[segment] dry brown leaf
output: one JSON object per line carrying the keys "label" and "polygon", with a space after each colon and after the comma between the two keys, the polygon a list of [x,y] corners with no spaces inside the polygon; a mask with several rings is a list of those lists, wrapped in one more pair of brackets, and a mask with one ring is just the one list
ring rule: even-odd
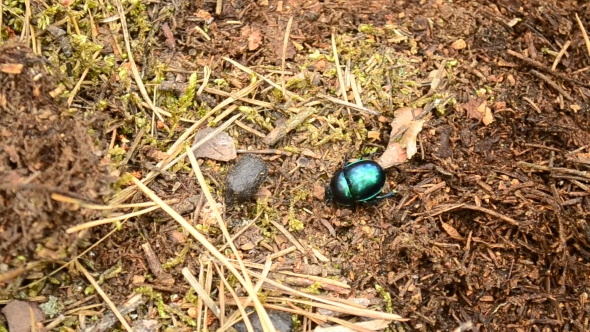
{"label": "dry brown leaf", "polygon": [[451,238],[459,240],[463,240],[464,239],[456,229],[452,226],[451,225],[441,221],[441,223],[442,227],[445,231]]}
{"label": "dry brown leaf", "polygon": [[[489,107],[485,107],[485,109],[482,121],[486,126],[490,124],[494,121],[493,115],[491,110]],[[486,104],[485,101],[484,104]]]}
{"label": "dry brown leaf", "polygon": [[398,142],[390,142],[387,147],[383,154],[382,154],[377,162],[385,169],[390,167],[401,163],[407,160],[407,154],[405,150],[401,146]]}
{"label": "dry brown leaf", "polygon": [[401,146],[406,148],[407,159],[411,159],[413,155],[415,155],[417,151],[417,136],[421,131],[425,120],[418,120],[416,121],[412,121],[409,125],[400,142]]}
{"label": "dry brown leaf", "polygon": [[[206,142],[194,151],[195,157],[200,158],[207,158],[222,161],[229,161],[237,158],[237,154],[234,141],[227,133],[222,131]],[[213,128],[207,127],[197,132],[194,137],[193,144],[198,142],[216,130]]]}
{"label": "dry brown leaf", "polygon": [[252,28],[248,36],[248,49],[251,51],[256,50],[262,43],[262,36],[260,30],[255,28]]}
{"label": "dry brown leaf", "polygon": [[483,116],[483,113],[479,111],[479,108],[482,103],[482,99],[472,99],[465,103],[460,105],[466,112],[468,117],[474,119],[481,120]]}
{"label": "dry brown leaf", "polygon": [[27,332],[32,330],[31,327],[39,328],[38,323],[43,327],[41,323],[45,318],[45,316],[43,312],[36,303],[26,301],[12,300],[1,311],[5,317],[8,324],[9,331],[14,332]]}
{"label": "dry brown leaf", "polygon": [[391,123],[392,130],[391,131],[390,137],[395,137],[403,126],[408,124],[412,121],[422,113],[422,108],[414,109],[410,108],[412,107],[404,107],[397,109],[394,113],[395,118]]}
{"label": "dry brown leaf", "polygon": [[194,14],[197,18],[201,18],[204,19],[207,24],[210,24],[213,20],[213,16],[208,12],[204,10],[200,9]]}

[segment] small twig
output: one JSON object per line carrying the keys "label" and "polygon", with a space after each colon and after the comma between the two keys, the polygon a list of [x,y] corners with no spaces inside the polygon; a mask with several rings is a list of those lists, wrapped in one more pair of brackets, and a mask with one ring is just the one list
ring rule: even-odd
{"label": "small twig", "polygon": [[125,319],[121,313],[115,305],[92,276],[79,262],[78,260],[75,260],[76,269],[84,274],[87,279],[92,285],[96,291],[102,298],[106,302],[108,306],[118,319],[121,324],[127,331],[131,332],[132,330]]}
{"label": "small twig", "polygon": [[285,156],[289,157],[289,156],[293,155],[292,153],[288,151],[284,151],[276,149],[272,149],[254,150],[242,150],[240,149],[235,151],[239,154],[271,154]]}
{"label": "small twig", "polygon": [[211,298],[195,277],[190,271],[187,267],[182,269],[182,273],[185,278],[198,295],[212,312],[219,320],[220,317],[220,309]]}
{"label": "small twig", "polygon": [[565,155],[566,158],[578,153],[579,152],[589,147],[590,147],[590,143],[579,148],[569,152],[566,154]]}
{"label": "small twig", "polygon": [[288,21],[284,37],[282,52],[281,65],[281,81],[282,95],[285,96],[285,77],[284,79],[285,71],[285,65],[286,55],[289,38],[290,33],[293,20],[293,17],[291,16]]}
{"label": "small twig", "polygon": [[537,61],[527,57],[519,53],[515,52],[511,50],[507,50],[507,53],[521,60],[530,66],[538,69],[567,81],[586,87],[590,87],[590,83],[584,82],[571,78],[570,75],[566,75],[555,71],[551,71],[551,68],[549,68]]}
{"label": "small twig", "polygon": [[327,95],[321,94],[317,94],[318,97],[323,98],[332,102],[338,104],[351,108],[358,110],[362,112],[368,113],[372,115],[380,115],[380,113],[376,111],[369,109],[365,107],[361,107],[353,103],[352,103],[335,98]]}
{"label": "small twig", "polygon": [[557,55],[555,59],[551,68],[551,69],[553,72],[556,68],[561,59],[566,52],[571,43],[571,42],[569,39],[563,46]]}
{"label": "small twig", "polygon": [[156,254],[149,243],[145,243],[141,245],[144,252],[150,270],[159,281],[159,282],[163,284],[170,285],[175,281],[172,276],[165,272],[160,261],[159,260]]}
{"label": "small twig", "polygon": [[530,147],[544,149],[553,151],[558,152],[562,152],[562,150],[557,148],[552,147],[539,144],[529,143],[527,143],[523,144],[527,147]]}
{"label": "small twig", "polygon": [[[87,209],[98,210],[107,210],[122,209],[131,208],[146,207],[150,207],[155,205],[155,203],[151,202],[136,203],[115,205],[115,206],[94,204],[80,200],[81,199],[71,197],[56,193],[52,193],[51,198],[56,201],[66,203],[75,204]],[[173,204],[178,202],[178,198],[166,201],[169,204]]]}
{"label": "small twig", "polygon": [[[0,27],[4,26],[3,25],[3,1],[0,1]],[[0,44],[3,40],[2,35],[0,32]]]}
{"label": "small twig", "polygon": [[125,157],[121,163],[117,166],[121,166],[126,165],[131,158],[135,150],[139,144],[146,130],[146,128],[144,125],[134,139],[131,146],[127,152]]}
{"label": "small twig", "polygon": [[263,140],[264,143],[268,145],[273,145],[282,138],[286,136],[289,132],[293,130],[308,118],[312,115],[317,112],[316,108],[309,107],[291,117],[286,121],[280,125],[274,128]]}
{"label": "small twig", "polygon": [[[279,274],[292,277],[304,279],[308,279],[321,284],[329,285],[345,289],[350,289],[350,286],[344,282],[327,278],[320,277],[320,276],[301,274],[293,272],[286,270],[278,270],[272,272],[275,274]],[[263,265],[251,262],[246,262],[245,265],[251,268],[258,269],[263,269],[266,267]]]}
{"label": "small twig", "polygon": [[238,120],[235,121],[236,125],[249,132],[259,137],[264,138],[266,137],[266,135],[259,131],[254,129],[242,122]]}
{"label": "small twig", "polygon": [[203,29],[198,26],[195,26],[195,30],[199,33],[208,41],[212,40],[211,39],[211,38]]}
{"label": "small twig", "polygon": [[590,57],[590,41],[587,34],[586,30],[583,25],[577,13],[575,13],[575,16],[581,31],[587,48],[588,54]]}
{"label": "small twig", "polygon": [[[190,147],[186,148],[189,159],[202,190],[217,220],[218,227],[220,228],[224,237],[228,243],[239,264],[243,274],[242,276],[227,260],[224,255],[218,251],[208,242],[206,238],[195,230],[196,234],[212,247],[211,249],[208,248],[212,253],[226,265],[246,290],[253,298],[254,305],[257,312],[258,313],[263,331],[273,331],[274,329],[273,325],[267,313],[263,307],[254,290],[253,285],[237,249],[232,241],[226,226],[217,207],[216,202],[213,198],[202,174],[193,151]],[[186,223],[182,217],[178,216],[180,218]]]}
{"label": "small twig", "polygon": [[[66,317],[64,314],[61,314],[44,327],[45,332],[46,331],[50,331],[57,327],[58,325],[64,321]],[[0,6],[0,12],[1,10],[1,4]],[[0,25],[1,27],[1,23]]]}
{"label": "small twig", "polygon": [[[203,299],[200,297],[198,297],[196,306],[197,306],[196,320],[197,322],[196,330],[201,332],[201,326],[203,314]],[[199,260],[199,275],[198,284],[200,285],[204,284],[204,264],[200,257]]]}
{"label": "small twig", "polygon": [[209,66],[204,66],[203,70],[204,72],[204,76],[203,81],[201,85],[197,91],[196,95],[199,96],[200,96],[206,87],[210,78],[211,72],[211,68],[210,70]]}
{"label": "small twig", "polygon": [[204,198],[203,194],[199,194],[199,198],[195,207],[193,214],[192,221],[193,221],[193,225],[197,224],[200,213],[202,208],[204,204]]}
{"label": "small twig", "polygon": [[364,106],[361,99],[358,85],[357,84],[355,76],[352,72],[350,75],[350,82],[353,93],[355,100],[355,104],[356,102],[357,106],[364,108]]}
{"label": "small twig", "polygon": [[583,190],[589,193],[590,193],[590,187],[589,187],[577,180],[573,179],[569,180],[574,184],[581,188]]}
{"label": "small twig", "polygon": [[519,162],[516,164],[522,167],[526,167],[538,170],[553,172],[557,173],[561,173],[574,175],[589,179],[590,179],[590,176],[589,172],[585,171],[581,171],[564,168],[556,167],[551,168],[546,166],[538,165],[530,163],[523,162]]}
{"label": "small twig", "polygon": [[[232,241],[230,242],[233,242],[241,235],[251,226],[254,224],[261,215],[262,214],[262,210],[261,212],[259,212],[257,216],[246,225],[243,227],[237,232],[232,236]],[[228,243],[226,243],[218,250],[221,252],[222,252],[228,247]]]}
{"label": "small twig", "polygon": [[219,123],[225,118],[235,111],[238,107],[236,104],[232,104],[224,111],[215,118],[212,121],[213,124],[215,124]]}
{"label": "small twig", "polygon": [[[219,276],[223,283],[227,288],[230,293],[236,302],[236,304],[241,315],[245,325],[248,332],[254,332],[254,329],[246,312],[243,305],[239,302],[239,298],[233,289],[229,284],[227,280],[220,270],[216,264],[215,267],[217,271]],[[224,322],[220,320],[220,325],[223,326]],[[221,298],[222,294],[220,294]]]}
{"label": "small twig", "polygon": [[[222,57],[222,59],[229,62],[233,65],[237,67],[239,69],[250,75],[255,75],[261,78],[268,83],[274,87],[282,90],[280,86],[273,81],[268,78],[257,73],[252,70],[233,60],[227,57]],[[306,100],[305,99],[298,95],[294,93],[287,90],[285,90],[285,95],[298,100],[302,101]]]}
{"label": "small twig", "polygon": [[273,259],[286,255],[292,252],[297,250],[297,248],[296,246],[292,246],[285,249],[275,253],[274,253],[269,256]]}
{"label": "small twig", "polygon": [[530,99],[527,97],[523,97],[523,100],[529,103],[537,112],[538,113],[540,114],[541,113],[541,109]]}
{"label": "small twig", "polygon": [[286,229],[279,223],[271,219],[268,219],[269,222],[273,224],[273,226],[283,234],[293,245],[297,247],[298,250],[304,254],[307,253],[305,249],[297,239]]}
{"label": "small twig", "polygon": [[[240,320],[236,320],[237,316],[240,312],[234,312],[227,320],[226,325],[221,327],[218,331],[225,331],[231,326],[238,322]],[[261,274],[265,277],[267,276],[272,266],[272,262],[269,256],[268,258],[267,256],[264,268]],[[254,287],[254,291],[257,293],[261,288],[263,284],[263,280],[261,278]],[[252,299],[250,294],[243,304],[244,307],[248,306]]]}
{"label": "small twig", "polygon": [[70,234],[73,233],[78,232],[82,230],[99,226],[105,224],[107,224],[137,216],[156,210],[160,207],[158,206],[153,206],[148,208],[137,211],[119,216],[101,219],[88,222],[71,227],[66,230],[66,233]]}
{"label": "small twig", "polygon": [[[224,325],[226,317],[226,306],[225,301],[226,303],[225,285],[226,285],[223,281],[219,280],[218,289],[218,294],[219,294],[218,298],[220,310],[219,325]],[[213,263],[214,266],[218,272],[218,274],[221,280],[221,278],[225,279],[225,275],[223,269],[223,267],[219,267],[218,265]],[[231,286],[228,286],[228,289],[231,289]]]}
{"label": "small twig", "polygon": [[[73,89],[69,92],[70,96],[68,97],[67,102],[68,107],[71,106],[72,102],[81,86],[84,80],[90,69],[90,66],[87,66],[81,75]],[[100,51],[96,51],[93,55],[93,60],[96,60],[100,54]]]}
{"label": "small twig", "polygon": [[342,95],[343,100],[347,103],[349,102],[348,97],[346,91],[345,83],[344,79],[340,65],[339,60],[334,34],[332,34],[331,38],[333,54],[339,82],[340,87],[340,91]]}
{"label": "small twig", "polygon": [[217,16],[221,15],[222,11],[223,4],[223,0],[217,0],[216,4],[216,8],[215,12]]}
{"label": "small twig", "polygon": [[[255,277],[264,280],[264,282],[276,287],[295,296],[309,299],[310,300],[291,299],[291,301],[305,305],[308,305],[333,311],[353,315],[379,319],[385,319],[399,321],[405,321],[409,320],[396,314],[387,313],[366,309],[336,301],[333,301],[327,298],[305,293],[281,284],[269,278],[265,278],[261,275],[252,271],[251,273]],[[308,301],[313,300],[318,302]]]}
{"label": "small twig", "polygon": [[485,208],[477,206],[471,205],[464,205],[462,208],[478,211],[483,212],[487,214],[489,214],[509,223],[515,226],[519,226],[520,224],[515,220],[509,217],[503,215],[492,210]]}
{"label": "small twig", "polygon": [[520,224],[515,220],[511,218],[498,213],[492,210],[485,208],[472,205],[464,204],[458,204],[456,205],[448,206],[439,210],[429,212],[425,213],[430,217],[436,216],[449,211],[460,209],[466,209],[478,211],[489,214],[509,223],[515,226],[520,226]]}
{"label": "small twig", "polygon": [[[122,5],[121,0],[115,0],[115,3],[118,10],[121,26],[123,33],[129,63],[130,63],[132,72],[134,76],[137,86],[139,89],[144,100],[163,123],[165,122],[162,116],[162,114],[169,116],[171,116],[170,113],[165,111],[154,105],[147,91],[140,75],[133,57],[133,53],[131,47],[130,39],[126,21],[125,12]],[[100,50],[96,52],[100,55]],[[71,101],[67,104],[70,105]]]}
{"label": "small twig", "polygon": [[574,101],[574,99],[566,92],[554,82],[546,76],[543,74],[533,69],[529,70],[532,74],[546,82],[547,84],[557,91],[565,98],[569,101]]}

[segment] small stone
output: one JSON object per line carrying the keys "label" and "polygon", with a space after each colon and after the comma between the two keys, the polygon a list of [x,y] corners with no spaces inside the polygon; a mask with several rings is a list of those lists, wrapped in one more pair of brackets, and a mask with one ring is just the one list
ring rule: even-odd
{"label": "small stone", "polygon": [[264,182],[268,174],[268,167],[262,159],[251,155],[246,155],[240,159],[229,173],[226,180],[225,187],[225,198],[226,204],[230,205],[237,202],[244,202],[253,198],[261,184]]}
{"label": "small stone", "polygon": [[[268,310],[267,312],[272,323],[276,331],[281,332],[290,332],[294,330],[293,322],[292,318],[290,314],[285,312],[273,310]],[[263,330],[257,313],[256,312],[248,316],[255,332],[262,332]],[[247,329],[243,321],[241,321],[233,326],[238,332],[246,332]]]}

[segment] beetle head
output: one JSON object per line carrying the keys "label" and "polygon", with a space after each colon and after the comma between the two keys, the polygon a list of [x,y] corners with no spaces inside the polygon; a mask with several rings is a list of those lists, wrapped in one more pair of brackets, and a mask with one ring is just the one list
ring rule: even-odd
{"label": "beetle head", "polygon": [[328,202],[332,202],[333,200],[333,194],[331,189],[329,185],[328,184],[325,188],[325,200]]}

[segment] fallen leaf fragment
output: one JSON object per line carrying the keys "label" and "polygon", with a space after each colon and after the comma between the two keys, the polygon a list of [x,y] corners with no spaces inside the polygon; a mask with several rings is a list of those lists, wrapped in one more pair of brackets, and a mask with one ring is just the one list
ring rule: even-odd
{"label": "fallen leaf fragment", "polygon": [[380,157],[377,162],[382,166],[382,168],[386,169],[394,165],[400,164],[408,159],[406,151],[398,142],[390,142],[384,152]]}
{"label": "fallen leaf fragment", "polygon": [[9,331],[14,332],[27,332],[32,331],[32,326],[35,330],[39,331],[43,326],[41,322],[45,319],[43,312],[36,303],[17,300],[13,300],[4,307],[1,312],[5,317],[8,324]]}
{"label": "fallen leaf fragment", "polygon": [[487,125],[491,124],[494,120],[492,112],[486,100],[481,99],[483,98],[476,99],[472,99],[465,103],[460,105],[466,112],[468,117],[474,119],[481,121],[487,126]]}
{"label": "fallen leaf fragment", "polygon": [[483,112],[482,114],[478,109],[482,102],[482,100],[480,99],[472,99],[465,103],[460,105],[466,112],[468,117],[472,119],[481,120],[483,116]]}
{"label": "fallen leaf fragment", "polygon": [[[237,154],[233,140],[227,133],[222,131],[195,150],[195,157],[200,158],[207,158],[220,161],[229,161],[237,158]],[[205,129],[198,131],[194,138],[193,145],[216,130],[213,128],[205,128]]]}
{"label": "fallen leaf fragment", "polygon": [[493,115],[491,109],[488,107],[486,107],[484,113],[482,121],[486,126],[490,124],[494,121]]}
{"label": "fallen leaf fragment", "polygon": [[419,108],[403,107],[398,109],[394,113],[394,119],[391,123],[392,131],[391,129],[390,140],[386,149],[377,162],[385,169],[403,162],[409,159],[407,152],[404,146],[398,142],[399,136],[403,129],[408,127],[414,119],[422,114],[423,109]]}
{"label": "fallen leaf fragment", "polygon": [[441,222],[442,227],[445,231],[451,238],[459,240],[463,240],[463,238],[457,230],[452,226],[451,225],[444,222]]}
{"label": "fallen leaf fragment", "polygon": [[200,9],[194,14],[197,18],[201,18],[204,19],[207,24],[211,24],[211,23],[213,20],[213,16],[208,12],[204,10]]}
{"label": "fallen leaf fragment", "polygon": [[422,108],[414,109],[410,107],[402,107],[393,112],[395,117],[391,124],[392,129],[390,137],[393,137],[397,135],[404,125],[407,125],[422,113]]}
{"label": "fallen leaf fragment", "polygon": [[251,51],[256,50],[262,43],[262,36],[260,30],[255,28],[245,27],[243,31],[242,32],[243,35],[247,35],[248,37],[248,49]]}
{"label": "fallen leaf fragment", "polygon": [[411,159],[417,152],[417,135],[421,132],[423,125],[425,121],[423,120],[418,120],[416,121],[412,121],[409,125],[400,142],[401,146],[406,148],[407,159]]}

